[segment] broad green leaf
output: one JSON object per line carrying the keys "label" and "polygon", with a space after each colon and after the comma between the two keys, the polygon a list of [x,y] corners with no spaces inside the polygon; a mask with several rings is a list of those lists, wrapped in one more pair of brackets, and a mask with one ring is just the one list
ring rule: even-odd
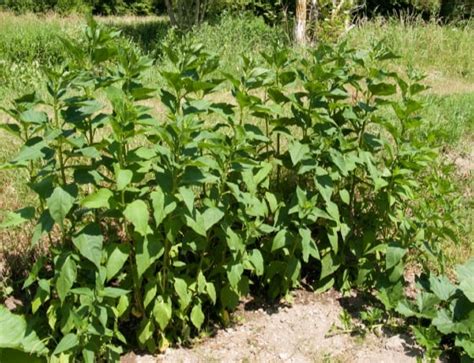
{"label": "broad green leaf", "polygon": [[474,303],[474,258],[472,258],[463,265],[457,265],[456,270],[459,282],[459,288],[469,300]]}
{"label": "broad green leaf", "polygon": [[99,270],[101,261],[102,255],[103,238],[102,233],[98,224],[90,224],[85,227],[72,239],[73,243],[79,251],[81,255],[93,263]]}
{"label": "broad green leaf", "polygon": [[147,341],[152,337],[155,330],[155,328],[152,320],[150,319],[143,319],[140,324],[138,332],[138,339],[139,343],[143,346],[146,345]]}
{"label": "broad green leaf", "polygon": [[150,197],[151,197],[153,209],[153,215],[157,226],[161,225],[162,222],[165,216],[164,209],[165,205],[165,198],[163,193],[161,189],[157,187],[157,190],[151,193]]}
{"label": "broad green leaf", "polygon": [[128,258],[130,253],[130,245],[126,244],[111,244],[107,246],[108,252],[109,250],[109,255],[106,266],[107,274],[107,280],[111,279],[121,270]]}
{"label": "broad green leaf", "polygon": [[331,275],[336,271],[339,269],[339,263],[336,262],[335,259],[331,253],[327,253],[322,259],[321,262],[322,268],[320,278],[322,280],[327,277]]}
{"label": "broad green leaf", "polygon": [[230,267],[227,271],[227,275],[230,285],[235,289],[237,289],[237,287],[240,281],[242,274],[244,270],[243,266],[240,264],[235,264],[230,266]]}
{"label": "broad green leaf", "polygon": [[309,146],[305,144],[301,144],[300,142],[296,141],[289,145],[289,152],[291,160],[293,164],[293,166],[296,166],[300,161],[304,159],[309,152],[310,151]]}
{"label": "broad green leaf", "polygon": [[263,257],[261,253],[258,249],[253,249],[249,254],[249,260],[253,266],[254,267],[254,271],[257,276],[262,276],[264,272],[264,262]]}
{"label": "broad green leaf", "polygon": [[168,325],[171,319],[172,315],[172,304],[170,299],[168,297],[165,301],[160,295],[155,301],[153,311],[153,315],[156,321],[159,325],[160,329],[164,331]]}
{"label": "broad green leaf", "polygon": [[66,352],[79,346],[79,340],[76,334],[70,333],[63,337],[56,347],[53,353],[53,355],[57,355],[61,353]]}
{"label": "broad green leaf", "polygon": [[26,353],[16,349],[6,348],[8,349],[0,349],[0,362],[5,363],[17,363],[21,362],[21,363],[25,362],[32,363],[46,363],[47,361],[45,357],[39,357],[34,354]]}
{"label": "broad green leaf", "polygon": [[204,220],[204,227],[206,232],[223,218],[224,214],[224,212],[217,208],[213,207],[207,209],[206,210],[202,215],[202,216]]}
{"label": "broad green leaf", "polygon": [[158,284],[156,280],[157,279],[151,279],[151,280],[147,282],[144,289],[143,298],[143,305],[145,309],[146,309],[155,298],[158,288]]}
{"label": "broad green leaf", "polygon": [[[24,317],[13,313],[8,310],[4,306],[0,305],[0,361],[4,362],[2,353],[6,352],[4,348],[10,348],[28,353],[43,355],[47,354],[48,350],[44,344],[39,338],[34,330],[29,327]],[[37,360],[33,359],[34,363]],[[16,362],[13,359],[12,362]]]}
{"label": "broad green leaf", "polygon": [[393,268],[394,266],[398,265],[406,253],[408,251],[400,245],[395,243],[392,243],[388,245],[388,246],[386,254],[386,268],[389,269]]}
{"label": "broad green leaf", "polygon": [[163,243],[157,236],[153,235],[149,235],[144,237],[137,241],[136,250],[136,255],[137,271],[138,277],[141,277],[146,270],[158,259],[163,255],[164,251]]}
{"label": "broad green leaf", "polygon": [[452,333],[456,331],[456,323],[454,322],[452,317],[450,313],[445,309],[440,309],[437,313],[436,317],[432,320],[432,324],[442,333],[447,335]]}
{"label": "broad green leaf", "polygon": [[47,204],[50,214],[54,221],[64,228],[64,221],[67,215],[71,209],[73,205],[76,197],[72,195],[67,191],[60,187],[56,187],[53,192],[51,196],[47,200]]}
{"label": "broad green leaf", "polygon": [[350,203],[350,197],[349,192],[345,189],[341,190],[340,189],[339,193],[341,200],[341,201],[347,205],[351,204]]}
{"label": "broad green leaf", "polygon": [[181,196],[189,212],[192,213],[194,208],[194,200],[195,196],[193,191],[191,188],[181,187],[179,190]]}
{"label": "broad green leaf", "polygon": [[238,305],[239,301],[239,294],[234,291],[229,285],[228,285],[221,289],[220,293],[220,297],[222,304],[224,307],[232,310],[233,309]]}
{"label": "broad green leaf", "polygon": [[207,282],[206,285],[206,290],[209,297],[213,303],[214,304],[216,304],[216,299],[217,299],[215,286],[214,285],[212,282]]}
{"label": "broad green leaf", "polygon": [[35,314],[42,305],[43,303],[49,299],[50,295],[50,288],[49,281],[48,281],[44,279],[40,279],[38,282],[38,287],[36,291],[35,296],[32,301],[31,303],[32,309],[32,313]]}
{"label": "broad green leaf", "polygon": [[231,251],[242,251],[246,248],[245,247],[241,239],[231,228],[232,227],[227,227],[226,232],[226,239],[227,245]]}
{"label": "broad green leaf", "polygon": [[368,86],[369,89],[374,95],[379,96],[387,96],[392,95],[396,93],[396,86],[388,83],[381,82],[379,83],[370,83]]}
{"label": "broad green leaf", "polygon": [[110,208],[110,203],[109,201],[113,194],[110,190],[106,189],[99,189],[98,191],[85,197],[81,202],[81,205],[86,208],[94,209],[103,208]]}
{"label": "broad green leaf", "polygon": [[302,247],[302,255],[304,263],[309,261],[309,256],[319,260],[320,256],[319,251],[311,235],[311,231],[307,228],[300,228],[299,233],[302,239],[301,241]]}
{"label": "broad green leaf", "polygon": [[58,266],[59,268],[59,272],[57,280],[56,285],[58,296],[61,302],[64,302],[67,294],[72,287],[76,279],[77,273],[77,268],[75,262],[69,254],[65,259],[62,265]]}
{"label": "broad green leaf", "polygon": [[468,336],[469,335],[456,335],[455,344],[455,346],[463,348],[467,355],[472,359],[474,359],[474,340],[473,338]]}
{"label": "broad green leaf", "polygon": [[447,301],[455,292],[456,288],[449,280],[446,276],[434,277],[436,276],[430,276],[429,280],[430,284],[430,289],[439,299],[443,301]]}
{"label": "broad green leaf", "polygon": [[17,348],[17,349],[21,347],[21,343],[26,333],[27,326],[25,321],[23,317],[12,313],[6,308],[2,305],[0,305],[0,348]]}
{"label": "broad green leaf", "polygon": [[191,295],[188,290],[188,286],[185,280],[184,280],[180,278],[175,278],[174,287],[179,299],[181,310],[183,310],[190,304],[191,300]]}
{"label": "broad green leaf", "polygon": [[281,229],[274,238],[273,241],[271,251],[273,252],[285,247],[287,240],[287,230],[285,229]]}
{"label": "broad green leaf", "polygon": [[34,218],[35,216],[35,208],[31,207],[27,207],[13,212],[8,212],[6,216],[4,217],[3,221],[0,225],[0,229],[3,229],[18,226]]}
{"label": "broad green leaf", "polygon": [[192,310],[191,313],[190,317],[193,324],[199,331],[205,319],[205,317],[202,311],[202,308],[200,304],[199,305],[195,305]]}
{"label": "broad green leaf", "polygon": [[149,214],[147,205],[144,201],[140,200],[136,200],[128,205],[123,212],[126,219],[133,224],[136,232],[143,236],[147,235],[150,229],[148,224],[149,220]]}
{"label": "broad green leaf", "polygon": [[48,121],[48,117],[46,113],[44,112],[34,110],[30,109],[20,114],[20,120],[26,123],[41,124],[45,123]]}
{"label": "broad green leaf", "polygon": [[328,228],[327,232],[327,236],[333,252],[336,254],[338,253],[339,249],[339,240],[337,228],[333,227],[334,228]]}
{"label": "broad green leaf", "polygon": [[105,287],[104,290],[100,291],[99,290],[99,295],[104,297],[115,298],[119,298],[119,297],[127,295],[130,291],[128,290],[112,287]]}
{"label": "broad green leaf", "polygon": [[121,191],[125,189],[131,183],[133,176],[133,172],[130,170],[124,170],[117,168],[115,172],[116,176],[117,190]]}

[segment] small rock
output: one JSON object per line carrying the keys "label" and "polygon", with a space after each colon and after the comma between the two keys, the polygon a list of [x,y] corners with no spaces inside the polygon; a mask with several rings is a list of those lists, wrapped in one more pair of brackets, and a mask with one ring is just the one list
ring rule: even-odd
{"label": "small rock", "polygon": [[396,335],[391,337],[386,340],[385,345],[386,349],[394,351],[403,351],[404,349],[403,344],[404,340],[398,335]]}

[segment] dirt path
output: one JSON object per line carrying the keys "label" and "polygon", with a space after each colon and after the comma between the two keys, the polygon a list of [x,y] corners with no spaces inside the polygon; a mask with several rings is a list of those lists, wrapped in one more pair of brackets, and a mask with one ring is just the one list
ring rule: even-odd
{"label": "dirt path", "polygon": [[243,305],[241,310],[236,314],[240,323],[231,328],[219,330],[215,337],[207,338],[190,349],[180,348],[168,349],[165,354],[154,357],[150,356],[137,356],[130,354],[122,359],[122,363],[181,362],[292,362],[347,362],[374,363],[391,362],[395,363],[416,362],[416,355],[421,353],[408,339],[397,335],[391,336],[384,335],[380,337],[370,334],[364,337],[352,337],[348,334],[342,334],[326,337],[333,324],[340,325],[339,316],[342,310],[341,302],[349,309],[355,302],[350,299],[343,300],[339,294],[333,291],[318,296],[308,292],[297,291],[293,305],[265,308],[250,308]]}

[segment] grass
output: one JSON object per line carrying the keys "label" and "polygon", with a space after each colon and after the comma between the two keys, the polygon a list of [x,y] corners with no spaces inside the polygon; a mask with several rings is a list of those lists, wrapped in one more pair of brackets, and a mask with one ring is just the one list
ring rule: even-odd
{"label": "grass", "polygon": [[[422,114],[437,131],[436,142],[449,160],[454,162],[461,158],[463,170],[454,176],[464,197],[460,211],[460,224],[468,229],[462,233],[462,246],[447,245],[448,254],[452,256],[452,263],[461,262],[473,254],[472,221],[473,170],[468,168],[474,164],[472,148],[474,137],[474,41],[474,22],[459,26],[442,26],[434,22],[425,23],[416,19],[403,18],[388,21],[379,19],[363,22],[347,34],[346,38],[352,46],[363,48],[381,40],[401,57],[392,65],[399,69],[411,67],[426,73],[430,89],[425,97],[426,107]],[[85,21],[81,17],[70,17],[25,15],[17,16],[7,13],[0,13],[0,105],[4,105],[16,95],[33,89],[42,92],[41,67],[49,67],[61,61],[66,56],[57,36],[77,37]],[[201,42],[209,51],[220,55],[224,71],[235,73],[238,69],[240,55],[255,56],[261,51],[269,48],[274,41],[288,42],[284,30],[266,25],[263,20],[246,14],[236,16],[225,15],[215,23],[205,25],[184,38]],[[156,59],[154,70],[146,78],[152,85],[159,86],[159,70],[165,68],[160,56],[164,42],[173,46],[184,40],[181,36],[170,30],[168,21],[162,17],[106,17],[98,20],[122,30],[123,42],[132,42],[135,46]],[[0,209],[12,210],[24,205],[28,197],[28,192],[22,175],[12,171],[0,171]],[[0,164],[15,154],[19,145],[12,144],[8,135],[0,131]],[[0,233],[2,246],[11,237]]]}
{"label": "grass", "polygon": [[414,67],[423,71],[430,75],[433,83],[441,83],[445,79],[455,80],[465,83],[469,83],[471,91],[474,91],[474,48],[472,39],[474,39],[474,22],[470,20],[467,24],[456,26],[442,26],[436,22],[425,22],[418,19],[404,17],[390,20],[379,19],[362,22],[348,34],[347,38],[352,45],[358,47],[366,47],[382,40],[387,46],[395,51],[400,57],[397,64],[404,67]]}

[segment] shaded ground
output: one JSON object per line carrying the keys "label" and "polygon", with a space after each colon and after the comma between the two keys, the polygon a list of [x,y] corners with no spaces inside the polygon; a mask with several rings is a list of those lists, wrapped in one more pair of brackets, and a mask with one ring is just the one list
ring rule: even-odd
{"label": "shaded ground", "polygon": [[137,356],[130,354],[122,358],[122,363],[181,362],[328,362],[386,362],[402,363],[407,362],[416,362],[416,356],[421,353],[408,337],[369,334],[364,337],[347,334],[328,334],[334,324],[340,326],[339,315],[343,310],[342,305],[350,310],[351,306],[357,308],[357,298],[341,299],[341,295],[334,291],[319,295],[303,291],[296,291],[294,303],[290,306],[281,305],[261,308],[255,307],[250,304],[242,305],[240,310],[236,313],[239,324],[227,329],[221,329],[215,336],[196,343],[191,349],[181,348],[168,349],[165,354],[157,356]]}

